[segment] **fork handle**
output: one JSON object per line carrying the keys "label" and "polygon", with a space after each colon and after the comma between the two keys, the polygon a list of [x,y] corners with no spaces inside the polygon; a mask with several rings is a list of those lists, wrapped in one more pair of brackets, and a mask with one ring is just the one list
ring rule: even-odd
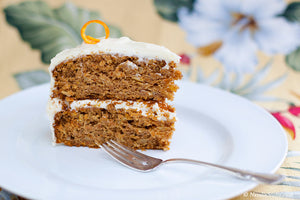
{"label": "fork handle", "polygon": [[168,159],[162,162],[165,163],[171,163],[171,162],[196,164],[200,165],[205,166],[211,167],[216,169],[220,169],[224,171],[230,172],[238,177],[242,179],[258,181],[259,182],[269,184],[277,184],[281,182],[285,179],[285,176],[277,174],[265,173],[260,173],[244,170],[239,169],[231,167],[224,166],[216,164],[201,161],[190,159],[178,158],[174,158],[172,159]]}

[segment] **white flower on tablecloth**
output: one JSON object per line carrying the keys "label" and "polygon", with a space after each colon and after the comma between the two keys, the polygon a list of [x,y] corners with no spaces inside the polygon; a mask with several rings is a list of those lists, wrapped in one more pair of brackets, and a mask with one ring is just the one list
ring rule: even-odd
{"label": "white flower on tablecloth", "polygon": [[257,51],[260,50],[270,55],[279,53],[286,54],[296,49],[300,44],[300,28],[299,24],[289,22],[279,15],[283,12],[286,7],[284,0],[196,0],[193,11],[189,12],[185,7],[178,11],[179,24],[187,33],[187,38],[188,42],[197,47],[199,52],[204,55],[208,55],[213,54],[215,58],[221,62],[228,71],[243,72],[251,72],[257,64]]}

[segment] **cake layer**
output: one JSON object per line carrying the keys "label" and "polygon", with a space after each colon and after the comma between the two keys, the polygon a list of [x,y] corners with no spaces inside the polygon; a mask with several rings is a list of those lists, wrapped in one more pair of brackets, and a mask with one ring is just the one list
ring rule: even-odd
{"label": "cake layer", "polygon": [[93,101],[89,100],[72,102],[70,105],[66,105],[60,100],[54,99],[49,102],[49,110],[50,118],[52,118],[54,138],[56,143],[63,143],[70,146],[85,146],[97,148],[101,144],[108,140],[112,139],[125,145],[137,149],[168,149],[169,141],[174,130],[174,123],[176,120],[174,108],[166,104],[161,104],[148,102],[114,101]]}
{"label": "cake layer", "polygon": [[73,100],[94,99],[104,100],[109,99],[126,100],[163,101],[166,99],[172,100],[178,87],[174,82],[174,81],[182,78],[180,71],[176,70],[176,64],[172,61],[168,63],[164,60],[149,60],[134,56],[130,57],[117,54],[93,54],[91,55],[87,55],[62,62],[51,71],[52,79],[52,98],[58,98],[71,101]]}

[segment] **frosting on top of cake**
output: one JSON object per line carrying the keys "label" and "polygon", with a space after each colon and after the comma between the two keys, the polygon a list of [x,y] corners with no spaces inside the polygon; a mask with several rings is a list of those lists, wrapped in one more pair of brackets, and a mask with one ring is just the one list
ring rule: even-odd
{"label": "frosting on top of cake", "polygon": [[103,53],[124,55],[129,56],[136,56],[140,58],[153,59],[165,60],[167,62],[172,62],[179,63],[180,57],[165,47],[153,44],[141,42],[137,42],[132,40],[127,37],[123,37],[119,38],[107,38],[109,39],[99,38],[100,42],[93,44],[89,44],[83,43],[75,48],[65,50],[57,54],[51,61],[49,69],[51,71],[59,64],[64,61],[77,58],[81,56],[93,54]]}

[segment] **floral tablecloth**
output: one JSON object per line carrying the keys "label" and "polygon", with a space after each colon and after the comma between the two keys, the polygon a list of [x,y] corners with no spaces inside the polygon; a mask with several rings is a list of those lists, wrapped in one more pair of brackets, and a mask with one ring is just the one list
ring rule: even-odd
{"label": "floral tablecloth", "polygon": [[[118,36],[125,35],[137,41],[149,42],[162,45],[181,55],[182,59],[180,66],[186,80],[212,85],[244,97],[265,108],[282,124],[286,131],[289,144],[289,151],[285,161],[277,172],[287,176],[285,181],[279,185],[261,185],[250,191],[234,199],[284,199],[289,198],[300,199],[300,140],[297,135],[300,129],[300,2],[274,0],[258,1],[244,0],[242,5],[233,1],[214,0],[210,1],[190,0],[93,0],[73,0],[66,3],[62,0],[41,1],[37,2],[0,0],[1,13],[0,18],[0,99],[19,91],[49,81],[47,67],[50,60],[55,54],[63,49],[72,47],[81,43],[79,31],[83,23],[91,19],[102,19],[109,24],[112,36]],[[0,199],[18,199],[22,198],[1,190]],[[103,35],[103,30],[95,25],[88,29],[90,34]],[[53,21],[60,22],[55,25]]]}

